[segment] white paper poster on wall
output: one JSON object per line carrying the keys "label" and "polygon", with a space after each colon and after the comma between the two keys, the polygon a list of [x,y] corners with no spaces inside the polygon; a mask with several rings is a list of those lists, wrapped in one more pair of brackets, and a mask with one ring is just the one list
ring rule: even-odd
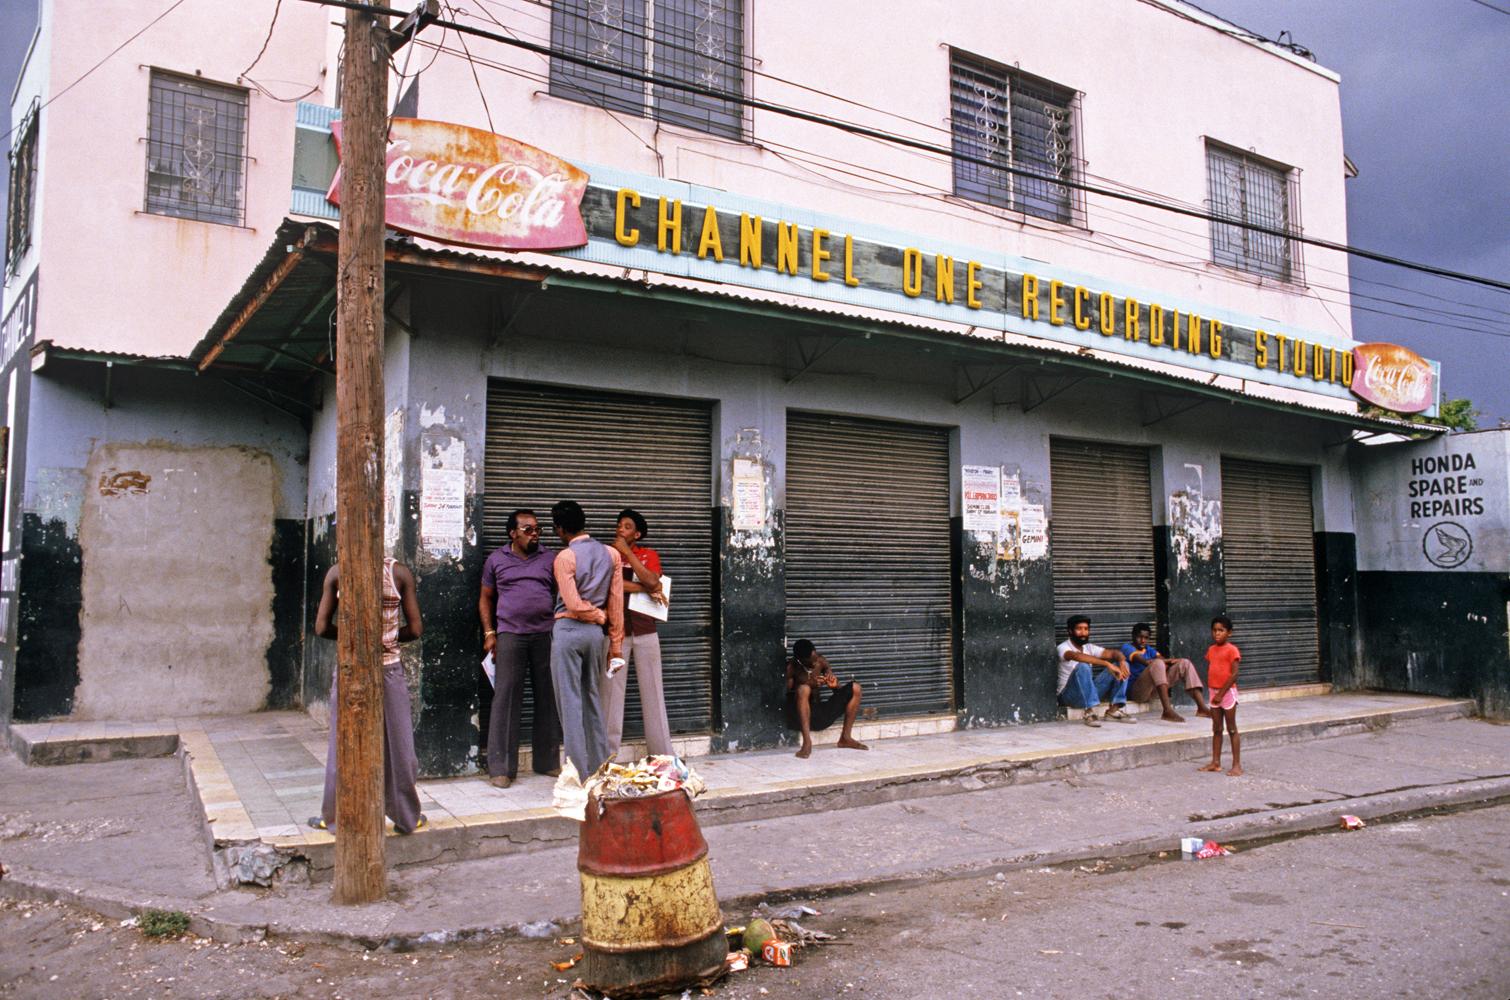
{"label": "white paper poster on wall", "polygon": [[968,466],[962,466],[962,527],[966,531],[996,534],[1000,527],[1000,467]]}
{"label": "white paper poster on wall", "polygon": [[1019,522],[1021,555],[1024,560],[1044,558],[1048,553],[1048,543],[1047,524],[1044,506],[1039,504],[1024,504],[1021,509]]}
{"label": "white paper poster on wall", "polygon": [[1015,472],[1008,473],[1004,472],[1001,476],[1001,510],[1006,511],[1015,511],[1020,510],[1022,501],[1020,475]]}
{"label": "white paper poster on wall", "polygon": [[762,464],[754,460],[736,458],[733,462],[733,471],[731,496],[732,510],[732,526],[734,531],[762,531],[766,528],[765,491]]}
{"label": "white paper poster on wall", "polygon": [[422,473],[420,508],[421,548],[431,555],[446,557],[459,557],[462,553],[465,524],[465,473],[461,470],[426,468]]}

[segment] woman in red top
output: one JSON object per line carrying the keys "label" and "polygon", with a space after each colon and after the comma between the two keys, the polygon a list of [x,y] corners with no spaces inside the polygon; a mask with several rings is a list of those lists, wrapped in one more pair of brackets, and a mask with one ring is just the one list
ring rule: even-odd
{"label": "woman in red top", "polygon": [[1236,721],[1236,709],[1238,698],[1236,683],[1241,655],[1237,647],[1229,641],[1233,628],[1231,619],[1224,615],[1214,617],[1211,624],[1212,643],[1206,652],[1211,713],[1213,721],[1213,746],[1211,762],[1199,770],[1213,772],[1221,770],[1221,761],[1224,720],[1232,745],[1232,768],[1227,772],[1229,776],[1241,776],[1243,772],[1240,761],[1240,738]]}

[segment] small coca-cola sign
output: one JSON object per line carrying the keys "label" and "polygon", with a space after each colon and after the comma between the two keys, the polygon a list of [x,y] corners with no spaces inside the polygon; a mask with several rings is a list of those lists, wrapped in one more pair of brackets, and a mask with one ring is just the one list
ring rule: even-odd
{"label": "small coca-cola sign", "polygon": [[1394,344],[1370,343],[1353,348],[1354,370],[1350,388],[1353,393],[1368,402],[1397,413],[1417,413],[1430,409],[1436,402],[1436,373],[1431,364],[1409,349]]}
{"label": "small coca-cola sign", "polygon": [[[394,118],[390,126],[385,172],[385,223],[392,229],[463,246],[513,250],[554,250],[582,246],[588,241],[579,207],[589,178],[586,172],[538,148],[483,130],[440,121]],[[338,169],[326,199],[339,206],[341,174]],[[341,122],[332,126],[339,153],[341,142]]]}

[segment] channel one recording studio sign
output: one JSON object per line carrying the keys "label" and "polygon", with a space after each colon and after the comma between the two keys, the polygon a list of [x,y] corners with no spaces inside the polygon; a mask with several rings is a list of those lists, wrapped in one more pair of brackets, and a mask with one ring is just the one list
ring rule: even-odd
{"label": "channel one recording studio sign", "polygon": [[1510,572],[1510,429],[1446,435],[1429,442],[1364,447],[1356,454],[1359,556],[1360,569],[1417,572]]}

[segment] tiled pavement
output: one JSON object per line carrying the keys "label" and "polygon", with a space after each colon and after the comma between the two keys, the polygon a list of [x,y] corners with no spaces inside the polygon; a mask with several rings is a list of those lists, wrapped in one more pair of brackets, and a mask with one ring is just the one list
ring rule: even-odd
{"label": "tiled pavement", "polygon": [[[738,803],[879,786],[1008,762],[1040,763],[1100,751],[1158,749],[1157,744],[1185,744],[1206,734],[1206,724],[1192,715],[1187,724],[1169,724],[1145,713],[1137,725],[1106,724],[1098,730],[1067,721],[989,729],[954,730],[952,718],[889,720],[857,726],[857,736],[871,744],[868,753],[832,748],[833,732],[825,733],[811,759],[797,760],[791,748],[708,755],[706,737],[683,740],[677,749],[692,760],[708,787],[700,812]],[[307,828],[306,820],[319,811],[327,731],[303,712],[270,712],[241,716],[164,719],[152,723],[60,722],[13,726],[13,738],[33,748],[94,746],[177,735],[216,846],[260,842],[306,854],[327,854],[332,834]],[[477,775],[420,782],[420,798],[436,845],[466,842],[469,830],[479,836],[557,821],[550,805],[553,780],[533,774],[526,763],[513,787],[500,791]],[[1316,686],[1246,693],[1242,723],[1245,733],[1300,731],[1319,725],[1344,725],[1382,717],[1470,711],[1468,703],[1416,696],[1373,693],[1322,694]],[[405,844],[421,854],[426,831]]]}

